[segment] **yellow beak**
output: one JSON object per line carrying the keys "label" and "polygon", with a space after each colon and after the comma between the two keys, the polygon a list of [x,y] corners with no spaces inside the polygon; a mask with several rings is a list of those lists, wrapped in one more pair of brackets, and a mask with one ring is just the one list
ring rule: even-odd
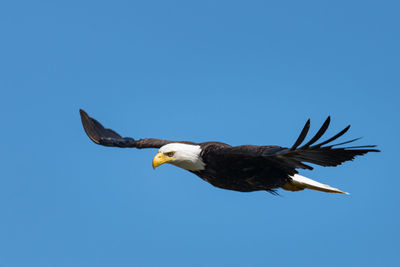
{"label": "yellow beak", "polygon": [[173,160],[173,157],[169,157],[164,154],[160,152],[158,153],[157,153],[153,159],[152,163],[153,169],[154,169],[159,166],[165,163],[169,162]]}

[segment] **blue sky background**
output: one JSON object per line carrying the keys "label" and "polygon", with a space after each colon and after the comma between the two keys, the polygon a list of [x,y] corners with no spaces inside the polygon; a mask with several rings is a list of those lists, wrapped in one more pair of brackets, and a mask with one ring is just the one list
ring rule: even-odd
{"label": "blue sky background", "polygon": [[[399,67],[400,56],[398,1],[205,1],[11,1],[0,3],[0,116],[1,120],[0,237],[0,266],[326,266],[394,266],[399,264],[398,258],[400,233],[398,157],[399,141]],[[307,118],[311,118],[314,133],[328,115],[333,117],[328,136],[351,124],[347,139],[364,136],[357,144],[378,144],[383,153],[370,154],[337,168],[318,168],[302,174],[352,193],[348,196],[306,191],[294,193],[282,191],[279,198],[264,192],[242,193],[215,188],[191,174],[172,166],[163,166],[153,171],[150,164],[156,150],[136,150],[100,147],[92,143],[83,132],[78,113],[79,108],[126,136],[200,141],[219,140],[233,145],[248,144],[274,144],[289,146],[293,144]]]}

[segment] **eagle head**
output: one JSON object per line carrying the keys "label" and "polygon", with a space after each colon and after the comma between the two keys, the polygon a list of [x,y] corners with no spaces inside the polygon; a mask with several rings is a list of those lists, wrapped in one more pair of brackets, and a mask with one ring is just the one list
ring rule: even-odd
{"label": "eagle head", "polygon": [[179,143],[171,143],[161,147],[158,152],[153,159],[152,166],[153,164],[153,169],[165,163],[169,163],[189,171],[197,171],[205,169],[205,164],[201,157],[201,148],[199,145],[195,145]]}

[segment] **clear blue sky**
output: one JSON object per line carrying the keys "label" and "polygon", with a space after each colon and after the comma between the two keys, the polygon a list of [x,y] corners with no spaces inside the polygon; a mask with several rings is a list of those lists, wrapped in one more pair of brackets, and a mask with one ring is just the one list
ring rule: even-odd
{"label": "clear blue sky", "polygon": [[[398,256],[400,232],[398,159],[399,139],[400,62],[399,7],[398,1],[205,1],[10,1],[0,4],[0,116],[1,120],[0,231],[0,266],[285,266],[399,266]],[[233,145],[248,144],[272,144],[291,146],[308,117],[312,119],[312,130],[316,130],[328,115],[333,116],[329,136],[351,124],[347,139],[364,136],[357,144],[378,144],[383,153],[369,154],[337,168],[318,168],[302,174],[352,193],[348,196],[306,191],[294,193],[284,191],[277,197],[264,192],[242,193],[215,188],[193,175],[175,167],[166,165],[152,171],[151,161],[156,151],[107,148],[93,144],[84,133],[80,123],[79,107],[125,136],[201,141],[219,140]]]}

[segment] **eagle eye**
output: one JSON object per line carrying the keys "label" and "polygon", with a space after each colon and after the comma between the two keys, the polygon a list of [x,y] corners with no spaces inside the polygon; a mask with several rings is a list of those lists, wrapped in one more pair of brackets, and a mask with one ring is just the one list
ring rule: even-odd
{"label": "eagle eye", "polygon": [[174,156],[174,152],[169,152],[164,154],[169,157],[173,157]]}

